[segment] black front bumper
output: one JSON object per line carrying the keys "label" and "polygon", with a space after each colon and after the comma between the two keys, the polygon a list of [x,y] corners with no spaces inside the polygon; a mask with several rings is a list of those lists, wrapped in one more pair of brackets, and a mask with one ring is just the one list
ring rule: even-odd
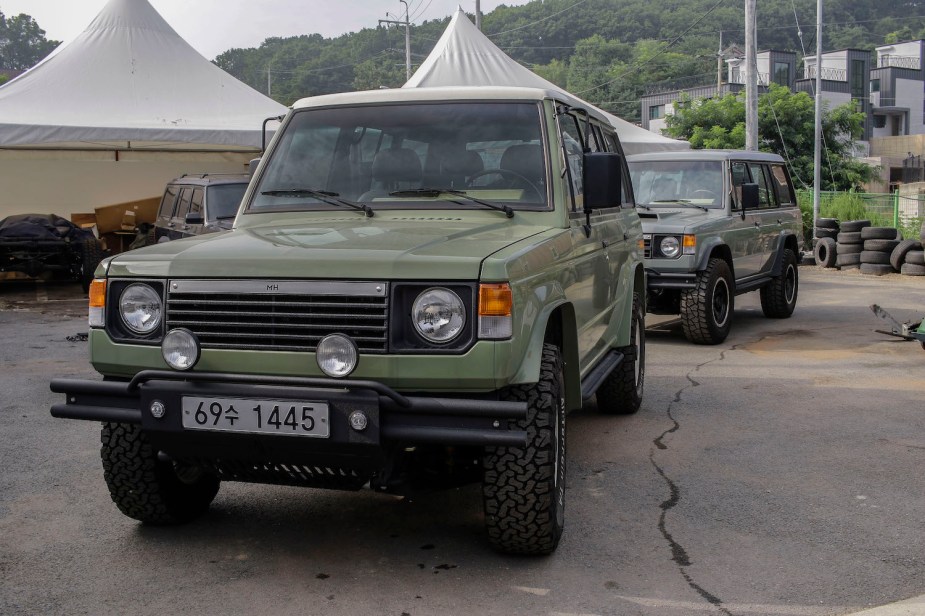
{"label": "black front bumper", "polygon": [[[51,406],[51,413],[54,417],[141,425],[156,446],[176,456],[227,457],[231,448],[237,456],[245,449],[253,459],[269,452],[275,457],[334,456],[357,454],[389,444],[439,444],[451,446],[525,446],[527,435],[511,420],[526,420],[527,403],[485,398],[406,396],[379,382],[299,377],[273,377],[217,373],[184,373],[150,370],[140,372],[129,382],[53,379],[50,386],[52,391],[66,395],[65,403]],[[270,434],[233,433],[183,429],[180,413],[182,396],[299,400],[314,400],[328,403],[330,411],[330,437],[322,439]],[[350,413],[360,410],[370,419],[365,430],[355,430],[349,423]],[[160,420],[152,415],[150,408],[155,399],[165,405],[166,412]]]}

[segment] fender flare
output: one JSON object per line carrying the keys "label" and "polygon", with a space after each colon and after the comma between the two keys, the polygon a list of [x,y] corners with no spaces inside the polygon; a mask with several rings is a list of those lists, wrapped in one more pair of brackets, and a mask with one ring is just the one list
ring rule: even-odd
{"label": "fender flare", "polygon": [[773,258],[773,262],[771,272],[771,277],[778,277],[782,274],[784,253],[787,248],[791,249],[798,256],[798,243],[796,235],[792,231],[786,230],[780,232],[780,241],[776,253]]}

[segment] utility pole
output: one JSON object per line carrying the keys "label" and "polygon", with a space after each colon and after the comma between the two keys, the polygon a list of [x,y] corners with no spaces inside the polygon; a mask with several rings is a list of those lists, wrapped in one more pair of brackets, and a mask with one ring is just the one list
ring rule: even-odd
{"label": "utility pole", "polygon": [[271,98],[271,89],[272,85],[271,76],[271,71],[270,64],[268,64],[267,67],[267,96]]}
{"label": "utility pole", "polygon": [[480,4],[480,0],[475,0],[475,25],[478,30],[481,31],[481,17]]}
{"label": "utility pole", "polygon": [[405,17],[404,21],[394,20],[384,20],[382,19],[378,20],[379,25],[384,23],[404,26],[405,30],[405,45],[406,67],[406,80],[411,78],[411,62],[410,39],[410,25],[408,8],[408,4],[406,0],[398,0],[405,5]]}
{"label": "utility pole", "polygon": [[719,47],[717,55],[717,99],[721,96],[722,77],[723,67],[723,33],[720,29]]}
{"label": "utility pole", "polygon": [[753,151],[758,150],[758,132],[757,59],[756,26],[756,0],[745,0],[746,60],[746,150]]}
{"label": "utility pole", "polygon": [[822,111],[822,85],[821,81],[822,65],[822,0],[817,0],[816,56],[815,71],[815,106],[814,157],[813,198],[813,238],[817,237],[815,231],[820,210],[821,162]]}

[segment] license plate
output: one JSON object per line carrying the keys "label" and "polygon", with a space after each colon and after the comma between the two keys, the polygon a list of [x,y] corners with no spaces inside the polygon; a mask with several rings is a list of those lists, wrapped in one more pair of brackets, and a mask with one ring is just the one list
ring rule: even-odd
{"label": "license plate", "polygon": [[275,400],[264,400],[233,398],[213,398],[183,396],[182,401],[182,424],[185,429],[299,436],[325,438],[330,437],[329,408],[328,403],[313,401]]}

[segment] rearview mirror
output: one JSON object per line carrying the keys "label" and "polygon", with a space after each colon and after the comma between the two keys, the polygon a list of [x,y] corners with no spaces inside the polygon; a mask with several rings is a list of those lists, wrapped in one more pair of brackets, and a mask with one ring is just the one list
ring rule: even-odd
{"label": "rearview mirror", "polygon": [[187,225],[200,225],[204,224],[204,218],[201,212],[191,212],[187,213],[184,220]]}
{"label": "rearview mirror", "polygon": [[753,209],[757,209],[759,205],[759,185],[756,183],[747,183],[742,185],[742,202],[741,204],[743,216],[747,210]]}
{"label": "rearview mirror", "polygon": [[583,154],[583,168],[584,208],[586,212],[595,209],[618,207],[622,204],[622,155],[615,153],[601,152]]}

